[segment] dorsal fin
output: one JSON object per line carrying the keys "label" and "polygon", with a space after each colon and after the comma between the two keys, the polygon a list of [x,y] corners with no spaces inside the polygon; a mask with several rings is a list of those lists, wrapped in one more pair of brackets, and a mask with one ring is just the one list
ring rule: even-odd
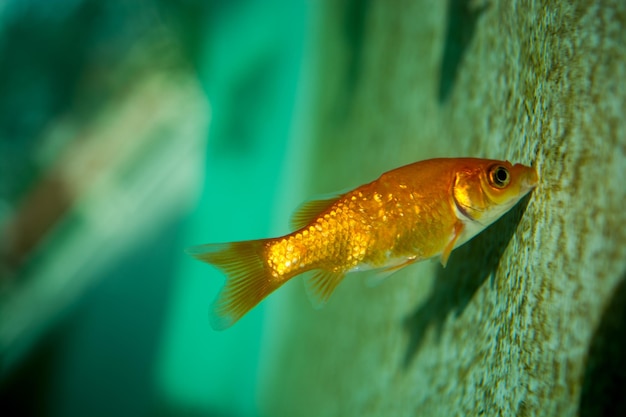
{"label": "dorsal fin", "polygon": [[311,200],[303,203],[295,210],[290,220],[290,225],[294,231],[295,230],[305,227],[315,219],[319,215],[339,200],[342,195],[332,195],[334,196],[320,199]]}

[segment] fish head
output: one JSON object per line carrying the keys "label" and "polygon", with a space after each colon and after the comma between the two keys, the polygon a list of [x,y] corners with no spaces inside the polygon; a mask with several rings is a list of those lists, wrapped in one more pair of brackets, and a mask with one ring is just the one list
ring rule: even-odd
{"label": "fish head", "polygon": [[457,171],[453,188],[453,198],[458,212],[467,219],[477,222],[486,227],[508,211],[522,198],[538,185],[539,178],[535,168],[519,164],[512,165],[509,161],[484,160],[477,160],[470,166],[465,166]]}

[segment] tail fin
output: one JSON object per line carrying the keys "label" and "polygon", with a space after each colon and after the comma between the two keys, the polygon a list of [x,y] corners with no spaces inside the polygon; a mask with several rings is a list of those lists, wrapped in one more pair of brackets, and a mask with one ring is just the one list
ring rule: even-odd
{"label": "tail fin", "polygon": [[221,270],[226,276],[226,283],[213,304],[210,318],[211,326],[216,330],[224,330],[232,325],[273,291],[283,283],[272,279],[265,267],[264,258],[264,250],[267,239],[226,243],[210,244],[197,246],[187,249],[188,253],[197,259],[211,264]]}

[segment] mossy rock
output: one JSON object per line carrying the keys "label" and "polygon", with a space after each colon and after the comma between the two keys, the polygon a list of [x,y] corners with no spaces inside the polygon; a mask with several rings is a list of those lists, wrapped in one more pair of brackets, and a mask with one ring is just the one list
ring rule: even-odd
{"label": "mossy rock", "polygon": [[342,282],[326,308],[315,312],[298,290],[268,320],[287,315],[271,333],[273,347],[264,355],[262,409],[270,416],[450,416],[455,415],[516,416],[624,415],[626,391],[623,353],[626,349],[626,291],[626,210],[626,2],[619,0],[567,2],[547,1],[326,1],[317,22],[319,63],[314,115],[314,152],[310,160],[311,194],[363,184],[388,169],[417,160],[441,156],[469,156],[505,159],[538,167],[541,185],[521,204],[478,237],[452,253],[447,269],[431,261],[407,268],[373,289],[355,275]]}

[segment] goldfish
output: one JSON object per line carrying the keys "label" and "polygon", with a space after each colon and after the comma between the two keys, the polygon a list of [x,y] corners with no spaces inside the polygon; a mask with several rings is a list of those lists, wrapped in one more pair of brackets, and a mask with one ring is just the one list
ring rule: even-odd
{"label": "goldfish", "polygon": [[200,245],[187,250],[191,255],[218,268],[226,275],[226,283],[212,306],[210,323],[215,330],[222,330],[231,326],[266,297],[294,277],[310,271],[305,277],[308,292],[314,304],[323,305],[348,273],[371,270],[384,275],[390,274],[415,262],[438,257],[445,268],[452,251],[479,233],[508,211],[538,184],[539,178],[535,168],[506,161],[471,158],[440,158],[416,162],[384,173],[376,180],[330,198],[305,202],[293,215],[291,221],[294,232],[275,238]]}

